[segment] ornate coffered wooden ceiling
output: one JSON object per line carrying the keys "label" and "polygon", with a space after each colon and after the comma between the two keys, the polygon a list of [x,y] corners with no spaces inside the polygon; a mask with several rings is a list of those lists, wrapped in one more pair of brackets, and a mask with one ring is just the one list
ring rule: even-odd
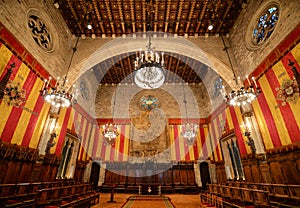
{"label": "ornate coffered wooden ceiling", "polygon": [[[142,32],[146,32],[149,25],[154,32],[160,32],[174,34],[181,36],[187,35],[192,36],[196,35],[200,36],[206,33],[212,34],[221,33],[228,33],[230,29],[233,25],[242,8],[242,5],[245,0],[57,0],[59,4],[59,8],[68,26],[73,34],[79,35],[84,34],[89,38],[93,33],[97,36],[103,36],[110,37],[115,35],[116,37],[133,33]],[[214,27],[211,31],[207,29],[212,20]],[[89,21],[92,25],[93,29],[90,30],[86,27]]]}

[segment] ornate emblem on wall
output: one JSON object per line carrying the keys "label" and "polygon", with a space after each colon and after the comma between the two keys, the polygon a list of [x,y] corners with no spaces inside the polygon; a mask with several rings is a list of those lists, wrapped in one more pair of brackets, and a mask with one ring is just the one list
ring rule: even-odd
{"label": "ornate emblem on wall", "polygon": [[52,50],[53,46],[52,40],[51,36],[47,27],[43,21],[37,15],[31,14],[28,19],[28,28],[30,29],[31,33],[32,36],[35,42],[44,50],[48,51]]}
{"label": "ornate emblem on wall", "polygon": [[287,102],[294,104],[296,104],[297,101],[299,96],[299,90],[298,85],[296,79],[291,80],[285,79],[287,80],[283,80],[283,81],[280,88],[276,88],[276,89],[278,92],[276,97],[278,101],[279,100],[282,101],[282,106],[285,106]]}
{"label": "ornate emblem on wall", "polygon": [[140,101],[140,106],[142,110],[151,111],[153,109],[158,108],[159,104],[159,102],[158,98],[155,97],[151,95],[147,95],[147,96],[142,97]]}
{"label": "ornate emblem on wall", "polygon": [[21,88],[19,83],[15,83],[11,81],[10,80],[6,87],[4,93],[4,99],[3,97],[4,102],[11,106],[20,107],[26,100],[26,92],[25,90]]}

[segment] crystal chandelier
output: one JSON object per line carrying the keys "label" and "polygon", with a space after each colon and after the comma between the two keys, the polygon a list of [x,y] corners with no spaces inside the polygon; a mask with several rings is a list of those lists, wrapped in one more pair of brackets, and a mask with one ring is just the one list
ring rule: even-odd
{"label": "crystal chandelier", "polygon": [[76,51],[79,38],[79,36],[76,41],[75,47],[73,48],[73,52],[70,61],[66,74],[62,80],[60,77],[58,77],[55,85],[51,87],[51,82],[52,78],[50,76],[48,80],[46,79],[40,92],[46,102],[50,103],[53,106],[58,108],[61,107],[68,107],[77,102],[78,90],[79,89],[75,89],[75,85],[74,84],[70,92],[69,93],[66,85],[68,81],[67,77],[73,58]]}
{"label": "crystal chandelier", "polygon": [[103,125],[103,131],[102,133],[106,141],[111,145],[115,142],[116,139],[119,134],[118,132],[118,128],[117,125],[110,123],[111,124],[107,124]]}
{"label": "crystal chandelier", "polygon": [[224,47],[233,73],[236,86],[237,90],[233,90],[228,94],[226,94],[224,87],[223,85],[221,91],[222,92],[225,102],[233,106],[241,106],[245,105],[250,104],[255,100],[260,93],[260,87],[258,87],[254,77],[251,78],[251,81],[248,76],[246,76],[248,84],[248,87],[245,87],[241,82],[240,77],[236,77],[233,67],[231,59],[229,55],[228,48],[225,43],[223,36],[221,36]]}
{"label": "crystal chandelier", "polygon": [[[108,123],[104,125],[103,124],[103,129],[102,134],[107,143],[110,143],[108,144],[113,145],[115,141],[119,135],[119,130],[117,125],[112,123]],[[117,93],[115,92],[113,105],[112,114],[112,119],[114,116],[114,111],[116,100],[116,95]]]}
{"label": "crystal chandelier", "polygon": [[156,89],[160,87],[164,84],[165,80],[164,70],[163,65],[164,67],[164,53],[162,52],[161,54],[157,52],[155,52],[153,47],[151,47],[151,38],[149,34],[149,42],[147,46],[145,51],[140,50],[139,54],[140,55],[136,57],[135,64],[135,69],[134,80],[135,84],[141,88],[146,89]]}
{"label": "crystal chandelier", "polygon": [[181,135],[185,140],[187,144],[191,146],[192,145],[194,144],[198,129],[198,125],[193,123],[189,123],[189,121],[187,111],[187,103],[185,91],[183,85],[184,102],[183,100],[184,104],[186,117],[186,123],[182,124],[181,127]]}

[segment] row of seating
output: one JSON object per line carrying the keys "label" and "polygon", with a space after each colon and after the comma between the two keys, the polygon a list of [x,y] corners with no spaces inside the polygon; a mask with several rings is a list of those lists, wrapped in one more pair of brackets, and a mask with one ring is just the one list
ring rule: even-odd
{"label": "row of seating", "polygon": [[240,187],[254,189],[263,190],[268,192],[270,197],[274,199],[277,198],[287,198],[291,199],[300,200],[300,185],[284,184],[279,184],[261,183],[257,183],[238,181],[233,182],[227,183],[228,186]]}
{"label": "row of seating", "polygon": [[[222,208],[226,207],[239,208],[244,208],[244,206],[240,206],[233,203],[228,202],[226,201],[221,197],[212,194],[206,193],[200,195],[200,208],[208,208],[206,207],[213,208]],[[247,206],[247,208],[251,208],[251,206]]]}
{"label": "row of seating", "polygon": [[99,202],[99,193],[94,192],[92,189],[92,185],[87,183],[70,183],[72,184],[64,183],[48,182],[46,183],[43,182],[39,183],[30,183],[8,184],[0,184],[0,207],[45,207],[51,205],[58,207],[76,207],[78,204],[78,207],[89,207],[89,204],[94,204]]}
{"label": "row of seating", "polygon": [[238,183],[222,184],[208,184],[208,194],[213,195],[211,196],[221,197],[223,201],[235,204],[238,206],[253,206],[268,207],[272,206],[277,207],[300,207],[300,200],[299,195],[300,185],[271,184],[261,183],[250,183],[236,182]]}
{"label": "row of seating", "polygon": [[270,204],[269,195],[267,191],[262,190],[245,188],[239,187],[222,185],[218,184],[208,184],[208,192],[213,195],[221,197],[226,201],[229,202],[233,202],[233,204],[241,205],[245,205],[264,206],[268,207]]}

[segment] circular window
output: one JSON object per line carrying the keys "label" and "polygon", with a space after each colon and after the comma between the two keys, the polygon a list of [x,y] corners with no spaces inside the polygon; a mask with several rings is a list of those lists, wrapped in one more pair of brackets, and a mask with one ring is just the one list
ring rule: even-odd
{"label": "circular window", "polygon": [[51,50],[53,46],[52,41],[52,39],[47,27],[43,21],[37,16],[32,14],[32,15],[29,16],[28,21],[28,28],[30,29],[31,33],[32,36],[36,43],[43,49],[47,51]]}
{"label": "circular window", "polygon": [[278,23],[280,13],[280,9],[279,4],[277,1],[269,1],[259,9],[254,17],[250,23],[247,31],[246,40],[248,48],[253,49],[257,49],[266,42],[273,33]]}

